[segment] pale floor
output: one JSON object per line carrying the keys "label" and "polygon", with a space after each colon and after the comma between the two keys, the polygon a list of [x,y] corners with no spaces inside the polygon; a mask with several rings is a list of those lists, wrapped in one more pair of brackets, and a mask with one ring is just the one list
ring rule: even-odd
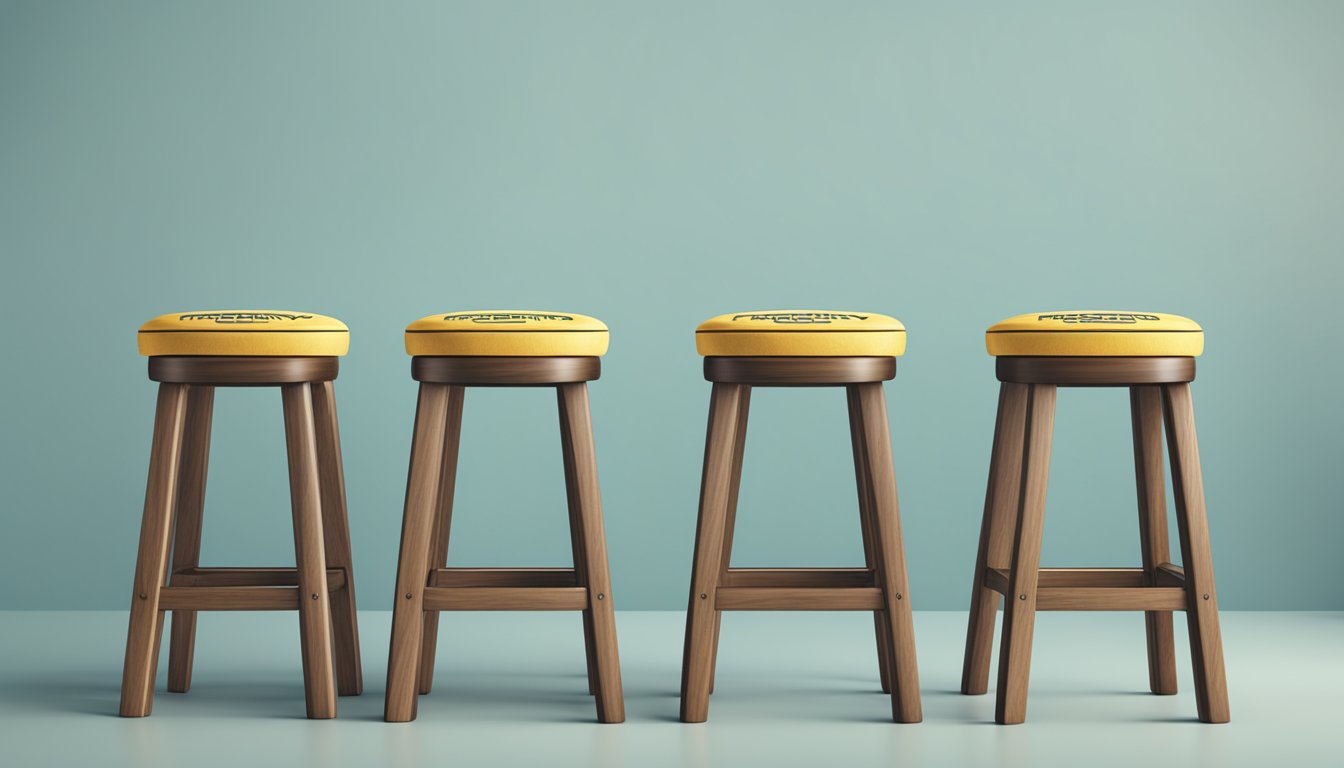
{"label": "pale floor", "polygon": [[[628,716],[624,725],[598,725],[585,687],[580,621],[569,614],[461,614],[444,617],[436,691],[421,700],[418,722],[392,725],[380,722],[389,614],[361,613],[366,689],[362,697],[341,699],[339,720],[305,721],[295,620],[288,614],[209,614],[201,618],[194,687],[190,695],[166,694],[161,679],[153,716],[135,721],[116,717],[125,614],[116,612],[7,612],[0,618],[0,764],[11,766],[378,766],[385,765],[648,766],[970,766],[1314,766],[1344,766],[1338,744],[1344,712],[1344,613],[1225,613],[1223,619],[1233,722],[1213,727],[1195,722],[1187,654],[1179,655],[1182,693],[1171,698],[1147,695],[1142,619],[1136,614],[1044,614],[1038,622],[1028,723],[1010,728],[992,725],[993,699],[957,694],[965,615],[953,612],[916,613],[925,722],[913,725],[892,724],[888,700],[878,692],[871,619],[863,614],[751,613],[725,616],[718,684],[707,725],[677,723],[682,613],[622,612],[618,619]],[[1178,621],[1178,643],[1185,643],[1183,623]]]}

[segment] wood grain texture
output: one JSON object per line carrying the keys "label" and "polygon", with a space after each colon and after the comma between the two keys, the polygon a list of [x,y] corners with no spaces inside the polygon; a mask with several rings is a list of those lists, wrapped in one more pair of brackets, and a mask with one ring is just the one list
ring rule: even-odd
{"label": "wood grain texture", "polygon": [[329,593],[337,691],[340,696],[360,695],[363,689],[353,563],[347,510],[342,453],[333,382],[326,381],[311,384],[316,438],[325,557],[328,569],[338,569],[344,573],[343,589]]}
{"label": "wood grain texture", "polygon": [[318,449],[311,388],[306,384],[288,384],[281,387],[289,469],[296,563],[298,577],[300,634],[307,712],[309,719],[328,719],[336,716],[336,695],[330,598],[328,593]]}
{"label": "wood grain texture", "polygon": [[430,574],[429,587],[574,587],[581,586],[574,568],[484,568],[458,567],[437,569]]}
{"label": "wood grain texture", "polygon": [[1206,509],[1191,393],[1188,383],[1163,386],[1164,413],[1178,526],[1187,592],[1187,616],[1197,708],[1200,721],[1208,723],[1224,723],[1230,720],[1229,708]]}
{"label": "wood grain texture", "polygon": [[896,371],[896,357],[712,357],[704,358],[704,375],[707,380],[713,382],[762,386],[840,386],[868,382],[880,382],[894,378]]}
{"label": "wood grain texture", "polygon": [[586,610],[595,597],[590,602],[589,591],[586,587],[455,587],[449,588],[427,587],[424,593],[424,604],[427,610],[442,611],[551,611],[555,610],[576,611]]}
{"label": "wood grain texture", "polygon": [[720,573],[726,519],[731,491],[732,471],[740,403],[743,395],[743,386],[735,384],[715,383],[712,388],[690,590],[683,658],[680,717],[684,723],[703,722],[707,719],[713,650],[716,583]]}
{"label": "wood grain texture", "polygon": [[877,580],[886,600],[885,614],[892,643],[890,669],[893,718],[899,723],[913,723],[922,721],[922,713],[913,623],[903,545],[888,421],[884,392],[881,383],[856,384],[868,483],[872,506],[872,523],[875,540],[874,552]]}
{"label": "wood grain texture", "polygon": [[550,386],[596,380],[600,376],[601,366],[599,357],[512,357],[480,356],[417,356],[412,358],[412,377],[417,381],[469,386]]}
{"label": "wood grain texture", "polygon": [[328,381],[336,379],[339,369],[339,357],[330,357],[156,356],[148,358],[148,373],[151,380],[163,382],[228,386],[271,386],[294,383]]}
{"label": "wood grain texture", "polygon": [[[580,500],[577,494],[578,485],[569,421],[565,415],[563,400],[557,391],[560,434],[572,557],[575,586],[587,584],[583,518],[580,511]],[[586,678],[588,694],[596,696],[599,690],[598,664],[593,615],[585,610],[580,616],[584,642]]]}
{"label": "wood grain texture", "polygon": [[[873,501],[867,468],[868,460],[863,438],[862,411],[857,389],[853,387],[847,387],[846,391],[854,469],[855,473],[861,534],[866,568],[871,570],[875,585],[876,581],[875,569],[877,540],[873,521]],[[891,656],[893,652],[893,644],[887,619],[884,614],[885,602],[873,615],[879,670],[879,679],[882,692],[890,695],[892,690],[891,673]]]}
{"label": "wood grain texture", "polygon": [[1000,381],[1027,384],[1045,384],[1059,386],[1121,386],[1192,381],[1195,377],[1195,357],[1047,357],[1001,356],[996,359],[996,372]]}
{"label": "wood grain texture", "polygon": [[161,385],[158,393],[147,484],[133,587],[119,711],[122,717],[141,717],[149,715],[152,709],[155,678],[163,618],[158,598],[167,573],[172,520],[177,493],[178,473],[185,423],[188,386],[170,383]]}
{"label": "wood grain texture", "polygon": [[[1143,567],[1148,577],[1147,584],[1157,587],[1160,577],[1158,567],[1170,561],[1170,555],[1164,477],[1162,395],[1158,386],[1136,386],[1130,388],[1131,419],[1134,449],[1140,540]],[[1177,689],[1173,617],[1170,611],[1149,611],[1144,613],[1150,692],[1161,695],[1175,695]]]}
{"label": "wood grain texture", "polygon": [[[204,385],[191,387],[188,391],[186,417],[179,469],[171,568],[170,574],[199,566],[203,512],[213,411],[214,387]],[[171,692],[185,693],[190,689],[197,618],[195,610],[174,610],[171,616],[167,689]]]}
{"label": "wood grain texture", "polygon": [[827,610],[841,611],[860,610],[883,612],[885,605],[882,589],[875,587],[718,587],[715,605],[718,611],[736,610],[755,611],[810,611]]}
{"label": "wood grain texture", "polygon": [[987,693],[996,616],[1000,594],[982,582],[987,568],[1008,567],[1012,555],[1021,477],[1021,463],[1026,417],[1027,385],[1002,383],[1000,390],[991,454],[988,480],[972,592],[961,686],[961,692],[969,696]]}
{"label": "wood grain texture", "polygon": [[875,572],[869,568],[731,568],[720,576],[720,587],[832,588],[857,587],[876,587]]}
{"label": "wood grain texture", "polygon": [[1027,395],[1025,433],[1021,449],[1021,479],[1010,576],[1009,594],[1004,610],[996,705],[996,721],[1001,724],[1017,724],[1025,720],[1036,603],[1039,562],[1052,440],[1056,390],[1053,385],[1030,385]]}
{"label": "wood grain texture", "polygon": [[[719,584],[723,586],[729,577],[731,557],[745,448],[745,443],[748,427],[751,390],[750,386],[744,386],[741,391],[738,411],[728,499],[725,521],[719,579]],[[719,643],[722,624],[722,610],[716,610],[714,616],[714,625],[711,646],[710,675],[710,695],[714,693]]]}
{"label": "wood grain texture", "polygon": [[[625,721],[625,714],[609,566],[587,387],[585,383],[567,383],[557,389],[562,428],[563,453],[568,456],[572,471],[569,475],[570,498],[577,506],[575,514],[581,524],[581,552],[583,567],[576,569],[587,592],[585,615],[590,631],[593,662],[596,668],[596,698],[598,721],[605,723],[617,723]],[[564,590],[552,589],[557,594]]]}
{"label": "wood grain texture", "polygon": [[[431,569],[443,569],[447,562],[456,480],[465,389],[459,386],[450,386],[448,391],[447,416],[444,439],[429,562]],[[423,620],[421,658],[419,668],[417,690],[422,695],[430,693],[433,683],[440,615],[438,611],[426,610]]]}
{"label": "wood grain texture", "polygon": [[403,518],[390,645],[384,719],[389,722],[407,722],[416,716],[424,620],[424,594],[431,566],[429,561],[434,521],[438,500],[450,387],[435,383],[421,383],[418,397]]}
{"label": "wood grain texture", "polygon": [[169,610],[250,611],[297,610],[301,609],[300,591],[298,587],[260,586],[172,586],[160,588],[160,603],[162,608]]}

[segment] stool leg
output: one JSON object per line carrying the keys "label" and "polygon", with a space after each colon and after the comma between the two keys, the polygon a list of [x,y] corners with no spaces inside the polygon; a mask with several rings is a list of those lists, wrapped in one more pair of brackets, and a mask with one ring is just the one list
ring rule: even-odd
{"label": "stool leg", "polygon": [[450,387],[442,384],[421,382],[414,427],[401,539],[389,655],[385,710],[385,721],[404,722],[415,718],[424,624],[423,597],[429,574],[430,541],[439,489]]}
{"label": "stool leg", "polygon": [[880,382],[854,385],[859,400],[868,490],[872,504],[871,520],[875,537],[876,575],[886,601],[885,617],[892,648],[889,660],[893,717],[899,723],[921,722],[922,717],[912,613],[910,603],[885,396]]}
{"label": "stool leg", "polygon": [[333,382],[328,381],[311,384],[320,484],[321,511],[327,567],[344,570],[344,587],[331,595],[331,622],[336,665],[337,695],[348,696],[362,694],[362,677],[353,570],[340,439]]}
{"label": "stool leg", "polygon": [[590,629],[596,673],[596,693],[598,720],[604,723],[617,723],[625,721],[625,715],[611,586],[594,444],[586,383],[559,385],[558,397],[564,443],[563,450],[569,457],[574,483],[572,497],[577,502],[583,560],[583,576],[589,597],[588,609],[584,611]]}
{"label": "stool leg", "polygon": [[[877,539],[872,517],[873,501],[867,467],[868,460],[864,444],[861,408],[857,389],[852,386],[846,387],[851,436],[862,537],[866,567],[876,573],[876,551]],[[890,663],[893,645],[884,611],[874,611],[873,615],[878,654],[880,683],[883,693],[890,694],[892,689]]]}
{"label": "stool leg", "polygon": [[[1148,573],[1149,584],[1156,586],[1157,567],[1170,561],[1165,492],[1163,474],[1163,423],[1161,390],[1156,386],[1136,386],[1130,388],[1130,394],[1138,500],[1140,537],[1143,568]],[[1155,694],[1170,695],[1177,693],[1173,619],[1171,611],[1147,611],[1145,615],[1150,691]]]}
{"label": "stool leg", "polygon": [[[577,584],[587,585],[587,579],[582,516],[580,512],[581,503],[578,497],[578,483],[573,453],[571,449],[571,438],[568,420],[565,416],[563,397],[556,387],[559,405],[561,446],[570,530],[572,555]],[[596,695],[600,686],[594,630],[591,612],[583,610],[581,617],[584,639],[588,695]]]}
{"label": "stool leg", "polygon": [[328,592],[323,523],[320,473],[311,387],[307,384],[288,384],[281,387],[289,468],[299,600],[300,636],[308,718],[328,719],[336,716],[336,694],[333,659],[331,605]]}
{"label": "stool leg", "polygon": [[1000,594],[984,584],[986,568],[1008,568],[1011,560],[1020,489],[1022,452],[1026,417],[1027,385],[1013,383],[1002,383],[991,453],[989,475],[978,551],[974,574],[961,688],[962,694],[979,695],[987,692],[994,632]]}
{"label": "stool leg", "polygon": [[[725,522],[720,571],[720,583],[724,580],[730,566],[732,546],[733,541],[748,420],[751,386],[743,386],[739,405],[728,501]],[[714,616],[709,693],[713,694],[716,675],[717,657],[722,617],[722,611],[715,610]]]}
{"label": "stool leg", "polygon": [[[461,422],[465,387],[453,386],[448,391],[447,415],[436,513],[433,525],[432,548],[429,559],[430,570],[446,567],[460,438]],[[418,688],[420,694],[428,694],[432,688],[440,611],[425,611]]]}
{"label": "stool leg", "polygon": [[1001,724],[1016,724],[1025,721],[1044,511],[1051,451],[1056,389],[1054,385],[1028,385],[1025,432],[1022,448],[1022,469],[1017,519],[1009,581],[1010,591],[1004,610],[996,706],[996,721]]}
{"label": "stool leg", "polygon": [[683,660],[680,718],[684,722],[703,722],[707,719],[712,662],[716,587],[720,575],[736,438],[740,405],[745,387],[737,384],[714,383],[712,390],[689,601]]}
{"label": "stool leg", "polygon": [[1188,600],[1187,616],[1199,720],[1209,723],[1226,723],[1230,718],[1222,648],[1202,477],[1196,436],[1192,401],[1189,383],[1163,385],[1166,428]]}
{"label": "stool leg", "polygon": [[[199,565],[202,518],[211,431],[214,388],[210,386],[192,386],[187,394],[186,417],[179,471],[170,575]],[[193,610],[173,610],[171,617],[168,678],[167,685],[169,691],[183,693],[189,690],[191,681],[197,613]]]}
{"label": "stool leg", "polygon": [[154,683],[161,637],[163,612],[159,610],[159,590],[163,586],[167,568],[179,466],[185,423],[188,385],[164,383],[159,386],[148,477],[133,589],[119,711],[122,717],[141,717],[149,715],[152,709]]}

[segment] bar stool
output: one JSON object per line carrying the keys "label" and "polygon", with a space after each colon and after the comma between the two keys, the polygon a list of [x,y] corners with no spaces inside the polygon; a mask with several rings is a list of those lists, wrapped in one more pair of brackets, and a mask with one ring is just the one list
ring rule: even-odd
{"label": "bar stool", "polygon": [[[362,686],[352,564],[334,391],[339,359],[348,351],[348,329],[341,321],[315,314],[274,311],[207,311],[163,315],[143,324],[138,333],[139,354],[148,356],[148,378],[159,383],[149,474],[134,582],[119,714],[138,718],[151,713],[164,612],[172,611],[168,691],[186,692],[190,687],[197,610],[298,610],[308,718],[334,718],[337,695],[359,695]],[[220,568],[199,566],[202,517],[215,387],[279,386],[283,403],[296,557],[296,568]]]}
{"label": "bar stool", "polygon": [[[990,327],[985,338],[1001,384],[984,514],[974,578],[962,684],[963,694],[986,693],[995,616],[1000,594],[1005,596],[995,718],[1001,725],[1024,722],[1035,612],[1041,610],[1145,610],[1150,688],[1155,695],[1176,693],[1172,610],[1187,613],[1199,720],[1209,723],[1228,722],[1229,711],[1202,480],[1189,382],[1195,378],[1195,357],[1203,353],[1203,329],[1188,318],[1158,313],[1069,311],[1019,315]],[[1143,568],[1039,568],[1056,392],[1059,386],[1129,387]],[[1170,563],[1162,463],[1164,424],[1170,459],[1183,568]]]}
{"label": "bar stool", "polygon": [[[721,612],[727,610],[861,610],[874,612],[881,686],[890,695],[896,722],[919,722],[922,718],[912,621],[883,384],[896,376],[896,358],[905,352],[905,327],[893,318],[868,312],[762,311],[720,315],[701,324],[696,331],[697,350],[704,358],[704,374],[712,388],[685,641],[681,693],[681,719],[685,722],[705,722],[713,688]],[[733,568],[729,566],[752,387],[832,387],[846,388],[866,567],[860,568]]]}
{"label": "bar stool", "polygon": [[[597,319],[570,313],[519,311],[478,311],[429,316],[410,324],[405,333],[406,350],[412,357],[412,377],[420,383],[411,454],[395,598],[384,719],[399,723],[415,719],[418,693],[431,692],[439,612],[457,610],[571,610],[582,611],[590,694],[595,694],[598,718],[603,723],[621,723],[625,717],[602,511],[586,382],[600,377],[600,356],[608,351],[609,329]],[[470,387],[552,386],[557,390],[574,568],[446,568],[464,392]]]}

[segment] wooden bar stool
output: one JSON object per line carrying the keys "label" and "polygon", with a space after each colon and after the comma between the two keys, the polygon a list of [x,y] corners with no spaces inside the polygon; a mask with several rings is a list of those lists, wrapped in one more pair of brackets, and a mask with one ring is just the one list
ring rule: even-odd
{"label": "wooden bar stool", "polygon": [[[713,686],[721,610],[863,610],[874,614],[882,689],[890,694],[896,722],[919,722],[922,718],[912,621],[883,384],[896,376],[896,358],[905,352],[905,327],[893,318],[871,313],[812,311],[765,311],[721,315],[702,323],[696,331],[697,349],[704,358],[704,378],[713,381],[686,631],[681,692],[681,720],[704,723]],[[866,566],[862,568],[729,568],[751,389],[755,387],[831,387],[846,387]]]}
{"label": "wooden bar stool", "polygon": [[[1229,712],[1202,481],[1189,382],[1195,378],[1195,359],[1203,350],[1203,331],[1194,321],[1174,315],[1126,312],[1054,312],[1016,316],[990,327],[986,337],[1001,386],[982,529],[975,571],[962,684],[964,694],[986,693],[993,632],[1000,594],[1005,596],[995,721],[1007,725],[1024,722],[1035,612],[1039,610],[1145,610],[1150,686],[1154,694],[1176,693],[1172,610],[1187,612],[1199,720],[1209,723],[1227,723]],[[1059,386],[1129,387],[1138,497],[1142,568],[1039,568],[1056,392]],[[1183,567],[1170,563],[1162,463],[1164,424],[1168,444]]]}
{"label": "wooden bar stool", "polygon": [[[149,379],[160,382],[146,495],[134,583],[120,705],[121,716],[140,717],[150,715],[165,611],[172,611],[168,691],[186,692],[190,687],[197,610],[298,610],[308,718],[333,718],[336,713],[336,695],[358,695],[362,688],[352,564],[333,383],[338,371],[338,358],[348,351],[348,328],[338,320],[314,314],[272,311],[211,311],[163,315],[144,324],[138,332],[139,353],[148,357]],[[296,568],[220,568],[199,566],[202,516],[215,387],[274,386],[282,390],[296,556]]]}
{"label": "wooden bar stool", "polygon": [[[625,719],[609,570],[586,382],[600,377],[600,356],[608,351],[608,327],[594,318],[568,313],[517,311],[481,311],[429,316],[409,325],[404,341],[412,360],[412,377],[420,382],[402,530],[384,716],[391,723],[415,719],[418,693],[430,693],[440,610],[571,610],[582,611],[590,694],[595,694],[599,722],[618,723]],[[464,391],[469,387],[553,386],[557,389],[574,568],[446,568]]]}

